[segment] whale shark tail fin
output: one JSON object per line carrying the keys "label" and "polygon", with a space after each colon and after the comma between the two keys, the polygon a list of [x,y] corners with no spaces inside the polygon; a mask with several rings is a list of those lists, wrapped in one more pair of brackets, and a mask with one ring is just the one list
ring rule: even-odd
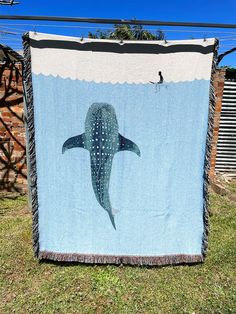
{"label": "whale shark tail fin", "polygon": [[108,212],[111,222],[115,230],[116,230],[115,220],[114,219],[114,215],[112,213]]}
{"label": "whale shark tail fin", "polygon": [[76,136],[72,137],[65,141],[62,147],[62,153],[63,153],[67,150],[69,149],[78,147],[85,148],[85,135],[83,132],[83,134]]}
{"label": "whale shark tail fin", "polygon": [[135,143],[119,134],[119,144],[118,151],[123,151],[125,150],[130,151],[136,153],[139,157],[141,154],[139,148]]}

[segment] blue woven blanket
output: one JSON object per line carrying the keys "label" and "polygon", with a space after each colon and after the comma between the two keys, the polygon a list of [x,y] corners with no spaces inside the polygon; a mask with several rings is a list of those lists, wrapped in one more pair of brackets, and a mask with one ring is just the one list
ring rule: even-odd
{"label": "blue woven blanket", "polygon": [[207,176],[212,122],[213,96],[211,77],[216,46],[214,39],[163,42],[159,41],[115,41],[74,38],[35,33],[24,35],[25,63],[26,114],[28,130],[28,150],[33,216],[34,251],[38,258],[65,261],[76,261],[88,263],[114,263],[156,265],[203,262],[205,254],[207,241]]}

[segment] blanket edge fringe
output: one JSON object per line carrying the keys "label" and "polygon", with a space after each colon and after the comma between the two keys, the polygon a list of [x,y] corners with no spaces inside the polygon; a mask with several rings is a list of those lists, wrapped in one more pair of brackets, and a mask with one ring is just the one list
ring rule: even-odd
{"label": "blanket edge fringe", "polygon": [[25,96],[24,98],[26,111],[25,114],[25,122],[27,133],[28,140],[27,155],[29,161],[28,170],[28,174],[29,178],[28,181],[30,186],[31,198],[32,217],[33,229],[33,243],[34,253],[35,257],[39,257],[39,241],[38,218],[38,204],[37,181],[36,159],[35,140],[34,110],[33,93],[32,79],[31,68],[31,54],[29,40],[29,33],[25,33],[22,37],[23,41],[24,60],[23,75],[23,82],[25,90]]}
{"label": "blanket edge fringe", "polygon": [[73,262],[91,264],[114,264],[119,265],[124,264],[144,266],[162,266],[167,265],[188,264],[201,263],[204,261],[204,257],[201,255],[191,255],[183,254],[177,255],[155,256],[133,256],[129,255],[127,256],[105,255],[90,254],[62,253],[43,251],[39,252],[39,260],[51,260],[59,262]]}
{"label": "blanket edge fringe", "polygon": [[210,85],[209,94],[209,105],[208,120],[208,124],[206,140],[205,156],[204,165],[204,172],[203,176],[204,180],[203,187],[203,220],[204,228],[202,242],[202,248],[201,253],[202,251],[203,260],[205,259],[207,252],[208,245],[209,225],[209,185],[210,163],[212,147],[213,133],[214,122],[215,110],[215,95],[214,80],[214,76],[216,72],[217,66],[217,55],[219,42],[216,38],[215,43],[215,47],[213,57],[211,73]]}

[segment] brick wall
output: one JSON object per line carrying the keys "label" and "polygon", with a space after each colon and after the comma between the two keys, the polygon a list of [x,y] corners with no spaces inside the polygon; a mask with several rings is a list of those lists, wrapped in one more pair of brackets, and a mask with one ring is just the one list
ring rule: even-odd
{"label": "brick wall", "polygon": [[[0,190],[16,191],[23,192],[27,192],[27,174],[25,148],[25,134],[23,108],[22,77],[18,74],[21,73],[21,64],[16,65],[17,71],[11,63],[8,67],[0,66],[0,119]],[[214,178],[215,171],[216,153],[219,127],[220,115],[224,84],[225,70],[220,69],[215,73],[214,84],[216,95],[216,108],[214,120],[213,141],[211,156],[210,179]]]}
{"label": "brick wall", "polygon": [[23,100],[22,81],[21,72],[22,74],[21,64],[15,64],[9,63],[7,66],[0,63],[0,190],[26,192],[27,188],[26,158],[25,149],[25,134],[23,110]]}
{"label": "brick wall", "polygon": [[217,70],[214,77],[215,99],[215,111],[214,118],[213,131],[212,148],[210,162],[210,169],[209,176],[211,180],[214,179],[215,175],[215,167],[216,161],[217,147],[218,135],[219,131],[220,119],[222,104],[223,93],[225,76],[226,70],[224,69],[217,69]]}

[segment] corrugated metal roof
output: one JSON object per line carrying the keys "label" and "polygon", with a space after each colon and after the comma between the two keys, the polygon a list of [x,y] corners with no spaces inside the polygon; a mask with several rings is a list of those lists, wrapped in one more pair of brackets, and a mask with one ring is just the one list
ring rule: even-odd
{"label": "corrugated metal roof", "polygon": [[216,171],[222,173],[226,173],[231,176],[236,177],[236,81],[228,80],[228,78],[225,82],[223,94],[222,104],[222,108],[220,122],[218,141],[217,146],[216,167]]}

